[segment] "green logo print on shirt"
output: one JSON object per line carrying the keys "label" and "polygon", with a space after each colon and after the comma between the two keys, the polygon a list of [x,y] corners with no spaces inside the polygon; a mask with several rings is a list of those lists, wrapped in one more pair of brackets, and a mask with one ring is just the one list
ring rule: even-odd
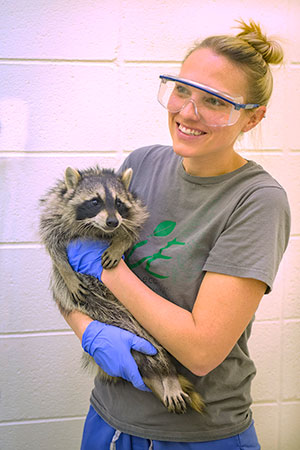
{"label": "green logo print on shirt", "polygon": [[135,251],[137,249],[147,244],[149,238],[154,237],[163,237],[167,236],[172,233],[176,226],[176,222],[170,221],[164,221],[159,223],[153,232],[153,233],[148,236],[147,235],[145,240],[139,242],[135,245],[133,247],[127,258],[128,265],[131,269],[136,267],[143,263],[143,262],[147,261],[145,269],[148,273],[157,278],[162,279],[168,278],[168,276],[161,275],[154,272],[150,270],[150,267],[153,262],[158,259],[169,260],[173,257],[164,255],[163,251],[169,248],[174,245],[185,245],[185,243],[177,241],[176,237],[172,240],[168,242],[166,246],[161,248],[155,253],[149,256],[147,256],[132,264],[130,263],[130,259]]}

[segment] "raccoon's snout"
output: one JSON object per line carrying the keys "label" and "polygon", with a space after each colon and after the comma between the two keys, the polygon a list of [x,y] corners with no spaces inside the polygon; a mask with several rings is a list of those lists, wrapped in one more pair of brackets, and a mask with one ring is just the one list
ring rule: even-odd
{"label": "raccoon's snout", "polygon": [[110,228],[114,228],[118,227],[119,223],[119,220],[114,216],[109,216],[106,221],[106,225]]}

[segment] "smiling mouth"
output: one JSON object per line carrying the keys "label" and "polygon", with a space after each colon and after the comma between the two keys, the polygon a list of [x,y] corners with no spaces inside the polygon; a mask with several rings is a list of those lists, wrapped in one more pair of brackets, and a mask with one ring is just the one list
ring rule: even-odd
{"label": "smiling mouth", "polygon": [[177,126],[180,131],[184,134],[190,136],[199,136],[207,134],[206,132],[199,130],[187,127],[179,123],[177,123]]}

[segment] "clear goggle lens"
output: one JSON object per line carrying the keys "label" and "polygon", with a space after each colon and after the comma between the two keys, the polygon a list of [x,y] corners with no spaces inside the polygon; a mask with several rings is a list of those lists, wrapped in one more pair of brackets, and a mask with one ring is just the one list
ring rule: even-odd
{"label": "clear goggle lens", "polygon": [[240,107],[236,103],[242,104],[244,98],[240,97],[233,98],[227,95],[204,85],[197,84],[197,87],[190,85],[188,80],[175,81],[161,76],[161,81],[158,96],[158,102],[171,113],[177,113],[181,111],[191,102],[196,113],[207,126],[226,126],[233,125],[238,119],[240,115]]}

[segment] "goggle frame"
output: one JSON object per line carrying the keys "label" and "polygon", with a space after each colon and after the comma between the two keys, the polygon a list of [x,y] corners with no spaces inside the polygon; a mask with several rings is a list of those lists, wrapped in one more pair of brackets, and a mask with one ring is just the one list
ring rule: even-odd
{"label": "goggle frame", "polygon": [[246,104],[238,102],[237,100],[243,101],[243,97],[232,97],[227,94],[203,84],[186,79],[165,74],[158,77],[162,80],[172,81],[181,83],[190,86],[208,93],[212,94],[221,99],[228,102],[233,105],[235,110],[246,109],[248,110],[256,108],[260,106],[259,104],[246,103]]}

